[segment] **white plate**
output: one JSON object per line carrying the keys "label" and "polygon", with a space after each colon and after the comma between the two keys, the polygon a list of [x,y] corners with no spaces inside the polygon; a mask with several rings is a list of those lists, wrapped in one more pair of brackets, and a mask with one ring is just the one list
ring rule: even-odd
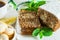
{"label": "white plate", "polygon": [[[46,2],[49,3],[42,6],[40,7],[48,11],[53,13],[53,14],[57,16],[58,19],[60,19],[60,3],[58,2],[48,2],[50,3]],[[19,25],[18,20],[17,21],[16,27],[17,33],[17,40],[39,40],[39,36],[38,36],[35,38],[31,36],[24,36],[20,34],[20,29],[21,29]],[[54,33],[52,36],[48,37],[43,37],[43,39],[41,40],[60,40],[60,29],[59,29],[55,32]]]}

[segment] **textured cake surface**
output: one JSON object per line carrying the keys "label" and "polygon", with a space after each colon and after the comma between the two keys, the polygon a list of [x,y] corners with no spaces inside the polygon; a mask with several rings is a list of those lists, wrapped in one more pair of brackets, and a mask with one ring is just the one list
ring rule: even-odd
{"label": "textured cake surface", "polygon": [[19,22],[21,26],[21,31],[24,33],[28,34],[32,33],[35,28],[40,28],[41,24],[40,26],[40,22],[37,16],[36,17],[36,12],[27,11],[25,10],[21,10],[20,13],[19,18]]}
{"label": "textured cake surface", "polygon": [[45,10],[40,8],[38,11],[38,13],[37,13],[39,17],[41,22],[47,26],[53,29],[54,31],[56,27],[57,28],[59,27],[57,27],[59,23],[59,22],[56,16],[49,12]]}

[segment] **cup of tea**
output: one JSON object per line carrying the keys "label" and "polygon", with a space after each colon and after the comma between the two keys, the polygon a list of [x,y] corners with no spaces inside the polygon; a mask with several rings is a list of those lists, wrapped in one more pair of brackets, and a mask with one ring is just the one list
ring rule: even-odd
{"label": "cup of tea", "polygon": [[2,18],[7,14],[7,10],[8,4],[7,0],[0,0],[0,20]]}

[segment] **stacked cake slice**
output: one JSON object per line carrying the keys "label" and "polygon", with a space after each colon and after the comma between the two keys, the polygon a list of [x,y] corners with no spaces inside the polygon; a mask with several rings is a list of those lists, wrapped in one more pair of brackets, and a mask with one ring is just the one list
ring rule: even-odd
{"label": "stacked cake slice", "polygon": [[60,26],[59,25],[59,21],[57,17],[51,13],[45,10],[40,8],[39,10],[38,8],[38,13],[37,13],[40,20],[42,24],[44,24],[49,27],[53,29],[53,31],[56,31]]}
{"label": "stacked cake slice", "polygon": [[41,25],[40,24],[38,17],[36,16],[36,12],[27,11],[25,10],[21,10],[20,13],[19,18],[19,22],[21,26],[21,30],[22,34],[31,34],[35,28],[40,28]]}

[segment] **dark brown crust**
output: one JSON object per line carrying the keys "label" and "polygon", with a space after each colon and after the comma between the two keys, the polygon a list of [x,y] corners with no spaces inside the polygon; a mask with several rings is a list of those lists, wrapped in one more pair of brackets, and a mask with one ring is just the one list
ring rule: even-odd
{"label": "dark brown crust", "polygon": [[53,30],[55,31],[60,28],[60,19],[56,25]]}
{"label": "dark brown crust", "polygon": [[22,33],[21,31],[21,35],[32,35],[32,32],[27,32],[23,31]]}
{"label": "dark brown crust", "polygon": [[37,13],[39,17],[42,22],[42,23],[46,25],[54,30],[57,30],[54,28],[59,28],[55,25],[58,25],[59,21],[58,23],[58,18],[56,16],[49,12],[43,9],[39,8],[38,13]]}
{"label": "dark brown crust", "polygon": [[34,29],[35,28],[29,28],[25,29],[27,28],[22,28],[21,31],[21,33],[27,35],[31,35]]}

